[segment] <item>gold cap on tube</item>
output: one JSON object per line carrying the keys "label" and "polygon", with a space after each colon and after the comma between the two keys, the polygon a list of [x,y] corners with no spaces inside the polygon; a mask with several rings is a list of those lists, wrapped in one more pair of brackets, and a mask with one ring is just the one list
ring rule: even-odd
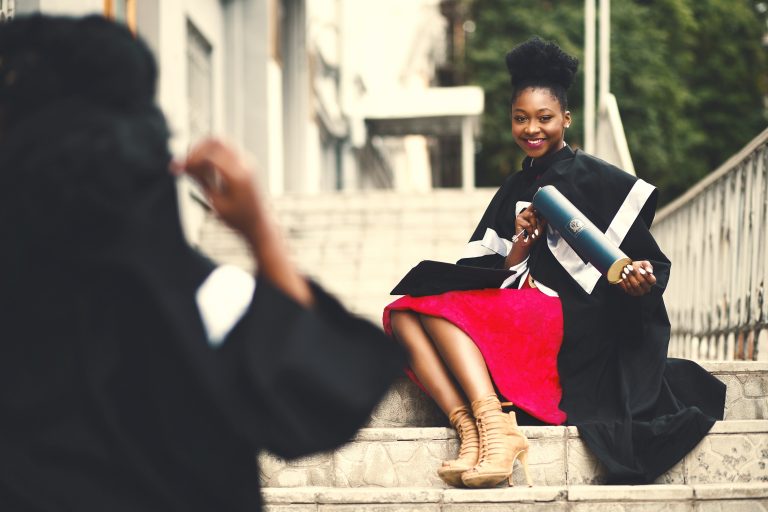
{"label": "gold cap on tube", "polygon": [[624,267],[633,263],[633,262],[630,258],[626,257],[617,260],[611,265],[606,274],[607,279],[610,284],[615,284],[621,281],[621,274]]}

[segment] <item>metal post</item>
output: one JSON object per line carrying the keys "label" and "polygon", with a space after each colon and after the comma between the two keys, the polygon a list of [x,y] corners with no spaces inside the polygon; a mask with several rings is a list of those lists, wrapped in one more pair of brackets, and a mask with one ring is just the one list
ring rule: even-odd
{"label": "metal post", "polygon": [[474,156],[475,151],[474,144],[473,124],[474,120],[469,115],[462,118],[461,130],[462,172],[462,187],[464,191],[470,191],[475,189],[475,179]]}
{"label": "metal post", "polygon": [[600,109],[604,108],[607,96],[610,92],[610,0],[600,0],[600,31],[599,52],[600,56],[599,69],[599,102]]}
{"label": "metal post", "polygon": [[595,94],[596,70],[596,9],[595,0],[585,0],[585,33],[584,56],[584,148],[586,152],[594,154],[595,150],[595,124],[596,102]]}

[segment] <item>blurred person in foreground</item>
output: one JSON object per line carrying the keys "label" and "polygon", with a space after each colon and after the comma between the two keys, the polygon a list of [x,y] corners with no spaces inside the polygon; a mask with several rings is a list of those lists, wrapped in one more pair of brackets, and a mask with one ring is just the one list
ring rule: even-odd
{"label": "blurred person in foreground", "polygon": [[220,217],[247,241],[258,268],[258,280],[234,267],[218,267],[187,244],[180,225],[166,122],[154,102],[156,69],[149,50],[126,29],[101,18],[56,18],[37,15],[0,25],[0,227],[3,243],[0,306],[4,329],[0,350],[0,510],[199,511],[254,511],[260,509],[259,474],[254,451],[263,448],[289,458],[335,447],[354,435],[403,365],[400,351],[377,328],[348,314],[335,300],[295,271],[247,169],[230,147],[214,140],[204,141],[173,167],[198,179]]}

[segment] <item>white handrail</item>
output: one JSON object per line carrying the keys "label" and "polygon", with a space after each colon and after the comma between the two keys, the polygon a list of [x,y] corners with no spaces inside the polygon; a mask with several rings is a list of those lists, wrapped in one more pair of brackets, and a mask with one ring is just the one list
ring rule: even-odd
{"label": "white handrail", "polygon": [[673,263],[672,273],[665,297],[672,327],[669,355],[700,360],[729,360],[733,359],[768,360],[768,301],[766,295],[768,268],[768,128],[725,163],[659,212],[652,230],[662,249]]}

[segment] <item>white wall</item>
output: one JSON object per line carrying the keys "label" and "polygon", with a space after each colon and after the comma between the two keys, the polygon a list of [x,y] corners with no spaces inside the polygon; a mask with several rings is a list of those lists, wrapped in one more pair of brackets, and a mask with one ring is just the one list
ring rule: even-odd
{"label": "white wall", "polygon": [[[342,17],[342,106],[352,122],[360,125],[362,117],[361,107],[365,97],[386,97],[398,89],[423,89],[428,87],[434,71],[435,61],[439,59],[444,48],[445,20],[439,13],[437,0],[341,0],[343,4]],[[399,141],[388,137],[387,145],[389,162],[393,170],[394,188],[403,191],[426,191],[432,188],[431,169],[426,139],[421,136],[410,136]],[[361,144],[363,140],[354,140],[354,144]]]}
{"label": "white wall", "polygon": [[[198,141],[191,140],[189,132],[189,108],[187,82],[187,20],[191,22],[211,45],[212,84],[211,111],[212,133],[221,135],[224,125],[223,90],[223,59],[223,14],[220,0],[163,0],[156,3],[159,31],[156,52],[159,67],[158,102],[166,114],[172,134],[171,147],[174,154],[183,155]],[[204,218],[204,212],[200,206],[191,196],[192,189],[189,181],[181,180],[179,186],[179,195],[182,223],[189,240],[195,243],[200,232],[199,228]]]}
{"label": "white wall", "polygon": [[389,0],[385,2],[374,0],[344,0],[343,6],[345,51],[344,60],[345,71],[361,77],[368,91],[375,92],[409,84],[415,73],[432,72],[431,66],[418,63],[413,60],[421,60],[434,50],[427,41],[439,47],[445,22],[437,11],[437,0]]}

